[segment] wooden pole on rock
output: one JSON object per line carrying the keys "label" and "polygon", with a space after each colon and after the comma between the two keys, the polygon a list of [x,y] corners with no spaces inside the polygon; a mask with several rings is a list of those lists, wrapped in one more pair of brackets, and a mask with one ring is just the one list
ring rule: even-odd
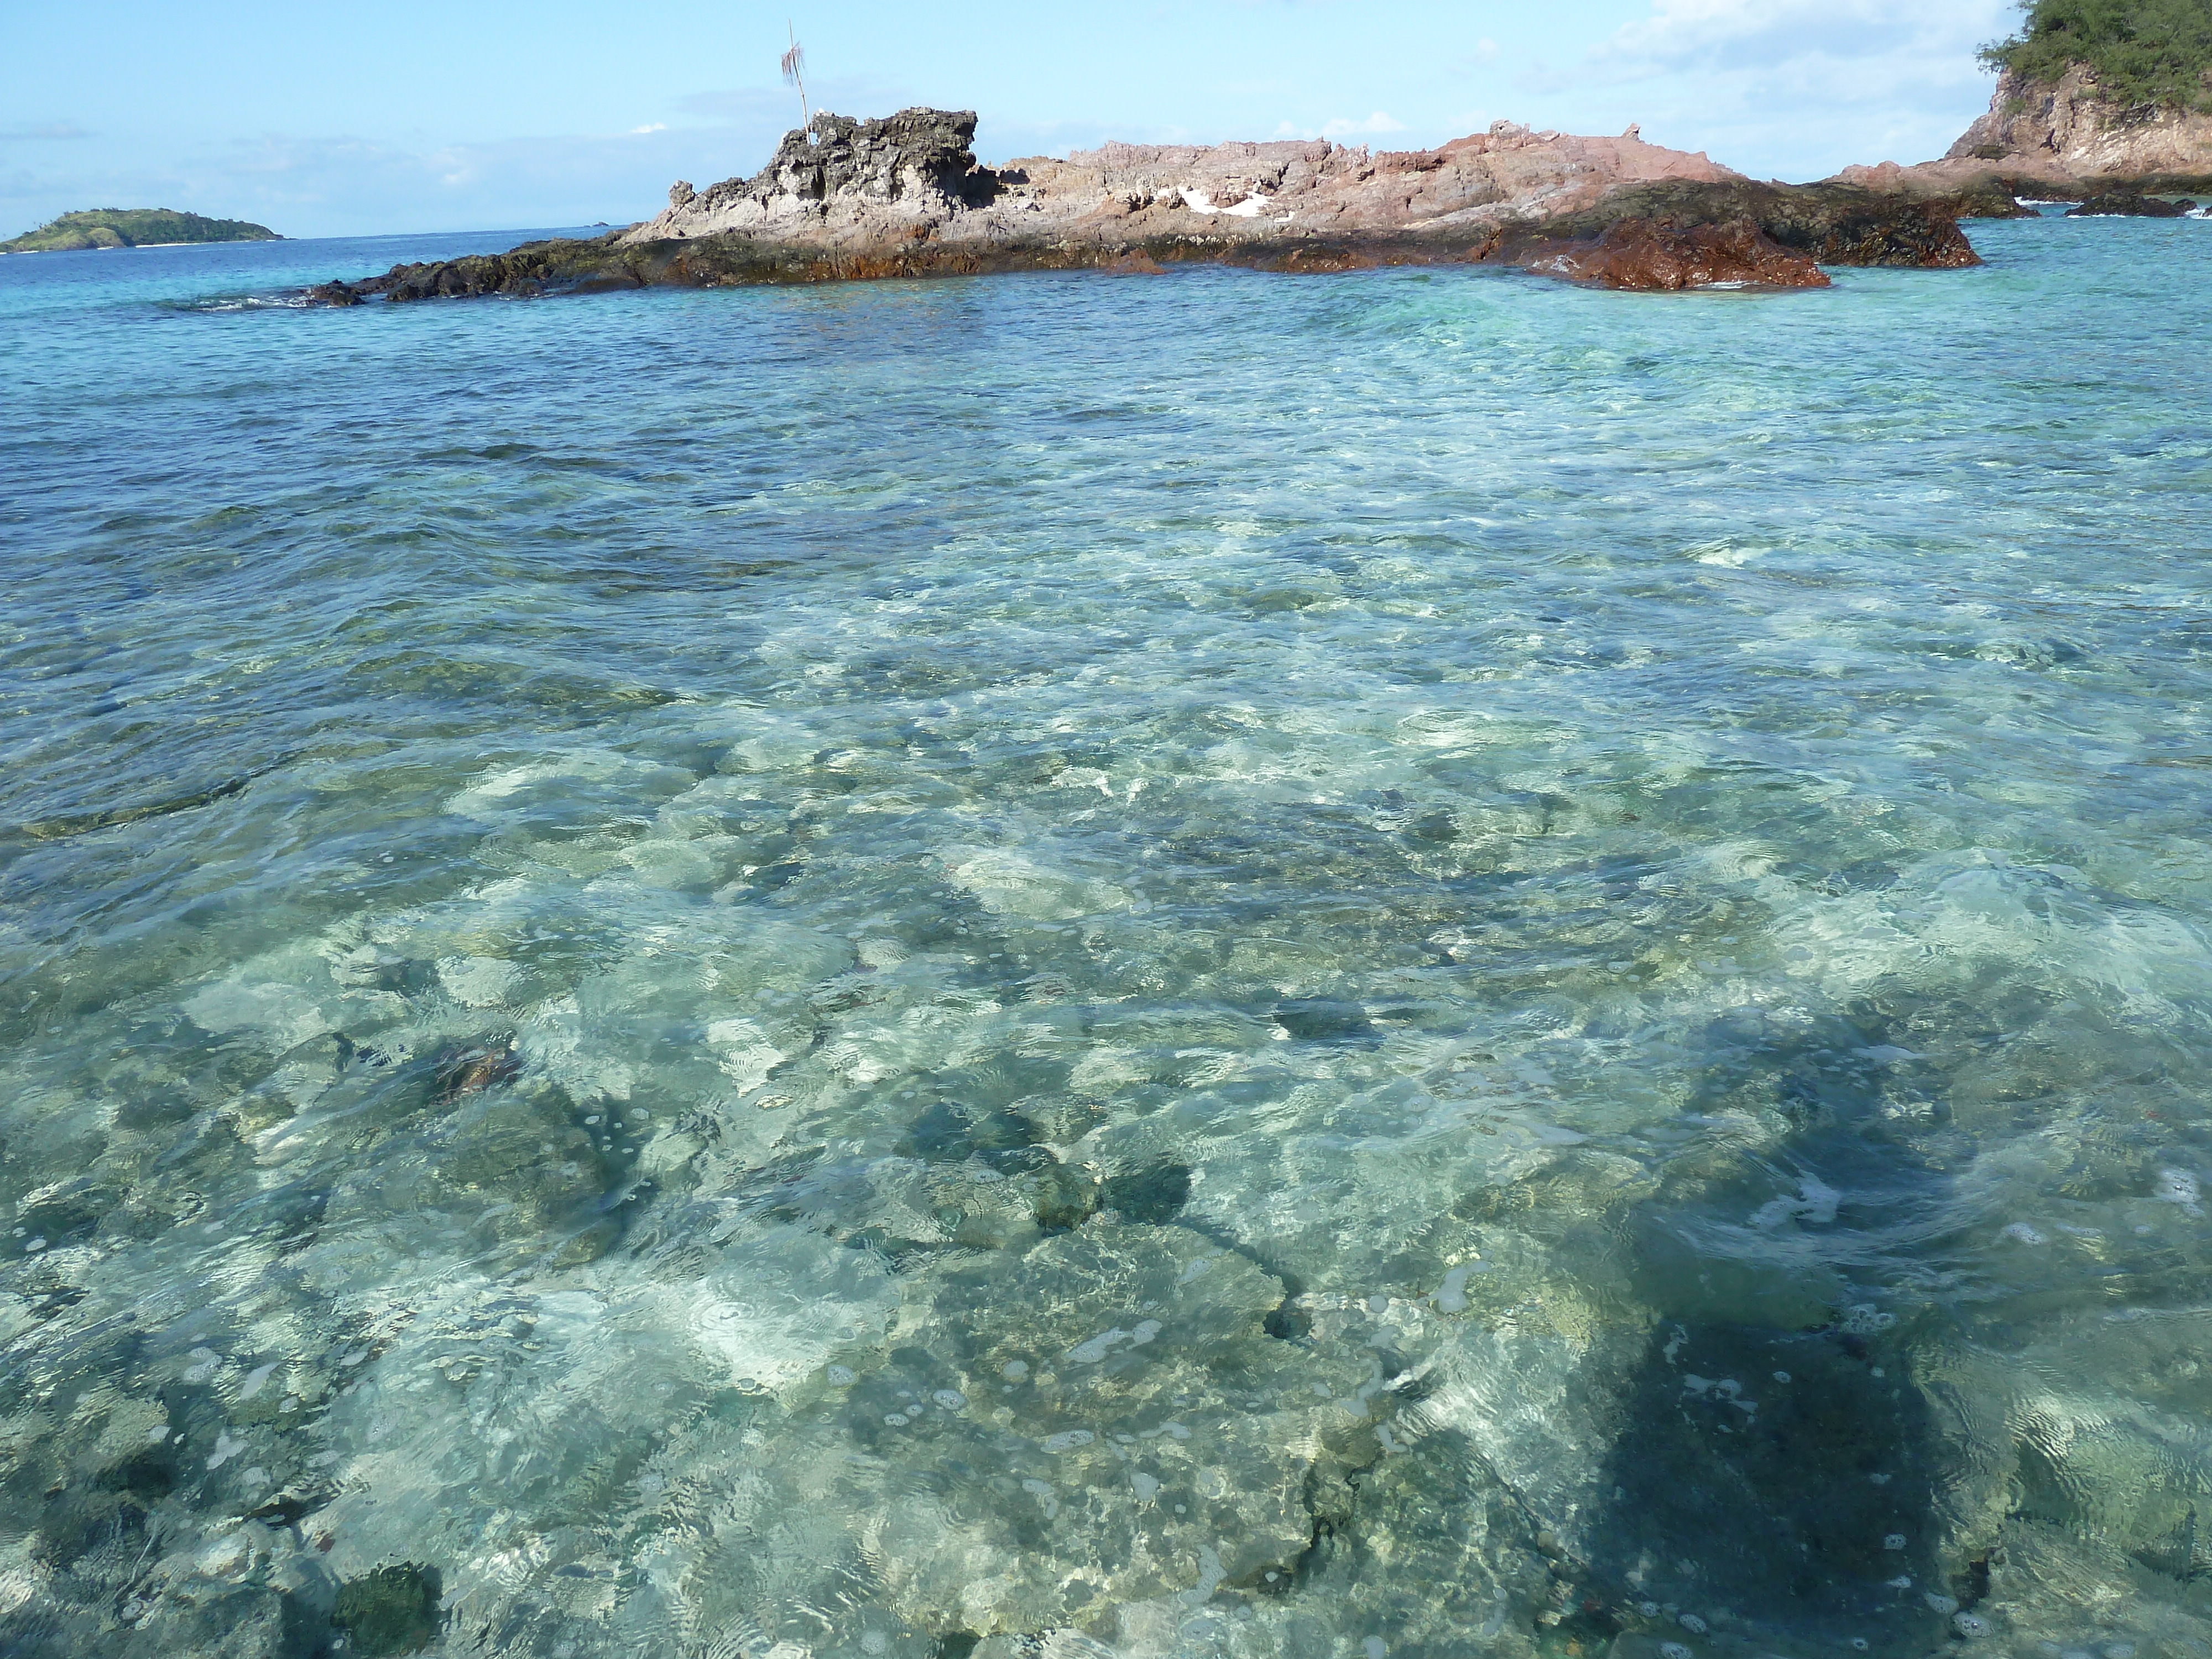
{"label": "wooden pole on rock", "polygon": [[781,73],[786,83],[793,85],[798,88],[802,102],[802,131],[811,127],[811,115],[804,87],[803,74],[805,64],[803,48],[797,40],[787,19],[787,33],[790,41],[788,49],[781,60]]}

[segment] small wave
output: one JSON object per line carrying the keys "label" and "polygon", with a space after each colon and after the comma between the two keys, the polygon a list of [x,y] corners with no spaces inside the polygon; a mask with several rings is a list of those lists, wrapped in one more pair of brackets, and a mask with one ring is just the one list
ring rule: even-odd
{"label": "small wave", "polygon": [[159,309],[187,314],[223,314],[264,310],[297,310],[308,308],[309,302],[304,293],[280,295],[233,295],[156,301]]}

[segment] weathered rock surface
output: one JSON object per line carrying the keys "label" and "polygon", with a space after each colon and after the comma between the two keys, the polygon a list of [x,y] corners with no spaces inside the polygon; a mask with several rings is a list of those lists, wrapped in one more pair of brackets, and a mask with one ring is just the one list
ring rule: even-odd
{"label": "weathered rock surface", "polygon": [[1594,240],[1568,243],[1555,252],[1526,259],[1527,268],[1620,289],[1658,291],[1749,284],[1780,287],[1827,287],[1831,282],[1812,258],[1779,245],[1747,218],[1721,224],[1680,225],[1667,220],[1632,219],[1614,222]]}
{"label": "weathered rock surface", "polygon": [[1376,154],[1317,141],[1236,143],[1209,147],[1110,144],[1066,159],[1024,158],[995,170],[977,165],[971,149],[975,114],[912,109],[878,122],[820,114],[807,130],[788,133],[767,167],[750,179],[724,181],[625,234],[625,246],[735,233],[847,246],[873,245],[903,235],[988,246],[1030,240],[1046,232],[1103,243],[1137,241],[1153,233],[1208,234],[1229,243],[1278,240],[1292,226],[1299,235],[1441,229],[1585,208],[1619,184],[1664,181],[1726,182],[1741,177],[1705,157],[1644,143],[1639,136],[1588,139],[1498,123],[1488,131],[1428,151]]}
{"label": "weathered rock surface", "polygon": [[1977,263],[1948,204],[1838,185],[1797,188],[1754,183],[1704,156],[1645,143],[1633,127],[1618,138],[1579,137],[1504,123],[1432,150],[1375,154],[1316,140],[1179,147],[1121,144],[986,168],[972,155],[973,113],[914,109],[874,122],[824,113],[786,139],[760,173],[698,191],[679,181],[657,218],[600,239],[533,243],[506,253],[399,268],[366,283],[323,284],[310,297],[341,306],[377,294],[394,300],[658,285],[705,286],[1095,267],[1135,271],[1201,260],[1297,272],[1389,264],[1494,262],[1613,287],[1822,286],[1819,263],[1949,266]]}
{"label": "weathered rock surface", "polygon": [[[1796,187],[1740,180],[1719,185],[1662,184],[1632,186],[1613,191],[1590,208],[1543,222],[1539,234],[1553,238],[1597,239],[1613,227],[1645,221],[1659,226],[1720,228],[1746,222],[1778,246],[1820,264],[1960,269],[1980,262],[1956,222],[1963,204],[1960,200],[1885,191],[1838,182]],[[1752,259],[1757,250],[1746,243],[1742,257]]]}
{"label": "weathered rock surface", "polygon": [[2124,191],[2097,195],[2069,210],[2067,217],[2132,216],[2170,218],[2185,216],[2197,204],[2188,199],[2173,200]]}
{"label": "weathered rock surface", "polygon": [[841,242],[866,241],[920,224],[938,225],[968,208],[987,205],[1001,189],[998,175],[977,164],[971,148],[975,114],[913,108],[882,119],[862,121],[824,112],[805,129],[788,131],[766,167],[750,179],[725,180],[700,193],[683,181],[672,188],[668,210],[618,239],[625,244],[738,234],[757,236],[808,235]]}
{"label": "weathered rock surface", "polygon": [[2008,72],[2001,76],[1989,112],[1976,120],[1947,153],[1946,160],[2053,171],[2071,180],[2090,183],[2101,180],[2212,178],[2212,114],[2160,106],[2119,106],[2100,98],[2094,70],[2077,64],[2056,84],[2039,84]]}
{"label": "weathered rock surface", "polygon": [[2094,71],[2078,64],[2055,83],[2033,82],[2010,70],[2001,75],[1988,112],[1975,120],[1941,159],[1904,167],[1893,162],[1845,167],[1832,181],[1911,196],[1947,198],[1966,216],[2004,216],[2008,201],[2021,195],[2057,200],[2110,192],[2139,197],[2155,191],[2212,191],[2212,114],[2165,106],[2119,106],[2100,98]]}

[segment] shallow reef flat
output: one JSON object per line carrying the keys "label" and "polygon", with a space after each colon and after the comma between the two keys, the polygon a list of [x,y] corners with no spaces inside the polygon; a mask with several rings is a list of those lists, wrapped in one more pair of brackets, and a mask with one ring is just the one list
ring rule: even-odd
{"label": "shallow reef flat", "polygon": [[1636,297],[1456,266],[836,286],[647,290],[602,304],[329,309],[235,301],[307,283],[329,251],[271,243],[222,276],[160,254],[0,288],[35,398],[0,450],[22,571],[0,656],[0,1651],[32,1659],[443,1655],[724,1659],[2202,1659],[2212,1648],[2204,1545],[2212,872],[2200,835],[2208,665],[2203,362],[2171,342],[2212,328],[2200,222],[1991,222],[1972,270],[1840,269],[1818,294]]}

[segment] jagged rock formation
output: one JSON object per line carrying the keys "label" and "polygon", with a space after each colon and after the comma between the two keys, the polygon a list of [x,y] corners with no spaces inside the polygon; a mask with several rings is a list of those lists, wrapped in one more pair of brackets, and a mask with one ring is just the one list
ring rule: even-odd
{"label": "jagged rock formation", "polygon": [[1506,124],[1431,150],[1375,154],[1316,140],[1191,147],[1109,144],[1095,150],[983,167],[971,152],[975,114],[914,108],[873,122],[824,114],[788,136],[760,173],[698,191],[679,180],[657,218],[600,239],[531,244],[507,253],[396,268],[380,279],[322,285],[310,297],[328,303],[655,285],[703,286],[1087,267],[1148,270],[1200,259],[1291,271],[1446,261],[1501,263],[1619,288],[1825,284],[1820,262],[1947,266],[1977,263],[1948,207],[1842,185],[1798,187],[1755,184],[1705,156],[1645,143],[1633,126],[1619,138],[1581,137]]}
{"label": "jagged rock formation", "polygon": [[2076,64],[2056,84],[2033,83],[2011,70],[2002,74],[1989,112],[1976,120],[1947,153],[1945,160],[2055,174],[2077,183],[2122,180],[2212,179],[2212,114],[2163,105],[2118,106],[2100,97],[2094,69]]}
{"label": "jagged rock formation", "polygon": [[806,234],[838,241],[862,240],[917,223],[935,224],[991,201],[1000,187],[996,174],[977,164],[971,149],[976,114],[912,108],[882,119],[862,121],[823,112],[805,128],[787,132],[769,164],[750,179],[723,180],[701,193],[679,180],[663,214],[619,239],[626,243],[727,234]]}
{"label": "jagged rock formation", "polygon": [[2063,199],[2094,195],[2154,196],[2157,191],[2212,191],[2212,114],[2162,104],[2120,105],[2100,96],[2094,70],[2076,63],[2056,82],[2037,82],[2010,69],[2002,72],[1988,112],[1975,120],[1941,159],[1909,167],[1893,162],[1844,167],[1832,181],[1908,196],[1947,198],[1967,215],[2005,216],[2015,195]]}
{"label": "jagged rock formation", "polygon": [[1618,185],[1662,181],[1732,182],[1741,176],[1705,157],[1644,143],[1633,131],[1618,138],[1584,138],[1498,122],[1488,131],[1428,151],[1374,154],[1319,141],[1234,143],[1209,147],[1110,144],[1067,158],[1024,158],[996,169],[979,166],[971,150],[975,114],[915,109],[867,123],[825,113],[787,136],[769,164],[751,179],[730,180],[683,199],[619,240],[623,246],[733,234],[804,240],[840,248],[914,235],[988,246],[1054,234],[1121,243],[1154,234],[1208,234],[1235,244],[1339,232],[1437,231],[1585,208]]}

